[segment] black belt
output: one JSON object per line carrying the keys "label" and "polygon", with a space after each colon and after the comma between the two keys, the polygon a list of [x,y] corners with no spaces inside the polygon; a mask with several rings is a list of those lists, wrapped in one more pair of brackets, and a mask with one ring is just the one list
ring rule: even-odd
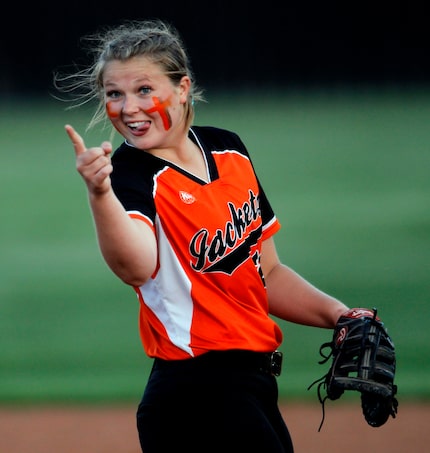
{"label": "black belt", "polygon": [[245,350],[227,350],[225,351],[210,351],[194,358],[179,360],[169,360],[155,359],[155,366],[162,368],[176,367],[185,368],[196,366],[204,366],[210,368],[242,370],[247,371],[258,371],[278,377],[281,373],[283,354],[279,351],[275,351],[267,353],[257,352]]}

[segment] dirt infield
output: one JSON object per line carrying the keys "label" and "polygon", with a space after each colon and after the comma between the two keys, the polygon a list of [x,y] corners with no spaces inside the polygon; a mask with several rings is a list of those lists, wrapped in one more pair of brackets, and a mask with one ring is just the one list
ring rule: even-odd
{"label": "dirt infield", "polygon": [[[0,453],[140,453],[135,426],[135,406],[59,407],[4,407],[0,408]],[[401,404],[397,418],[391,419],[381,428],[372,428],[367,425],[361,414],[359,406],[344,405],[332,402],[326,409],[326,417],[322,430],[318,434],[318,427],[321,420],[321,409],[319,405],[294,403],[282,405],[282,412],[292,434],[296,453],[364,453],[424,453],[430,450],[430,404]]]}

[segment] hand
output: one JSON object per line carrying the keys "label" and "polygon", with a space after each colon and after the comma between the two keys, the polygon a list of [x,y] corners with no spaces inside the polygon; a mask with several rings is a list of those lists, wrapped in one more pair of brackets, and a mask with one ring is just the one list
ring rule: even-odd
{"label": "hand", "polygon": [[91,194],[103,194],[109,191],[111,187],[110,176],[113,169],[111,162],[110,155],[112,151],[112,144],[109,142],[103,142],[100,147],[87,148],[82,137],[76,132],[72,126],[66,124],[65,129],[74,147],[76,158],[76,168],[83,178]]}

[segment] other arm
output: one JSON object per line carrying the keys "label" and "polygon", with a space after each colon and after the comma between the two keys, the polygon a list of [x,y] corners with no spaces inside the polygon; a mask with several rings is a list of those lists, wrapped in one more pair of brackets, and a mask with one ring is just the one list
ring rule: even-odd
{"label": "other arm", "polygon": [[324,328],[333,328],[341,315],[348,310],[347,306],[335,298],[321,291],[311,284],[290,268],[282,263],[278,256],[273,238],[263,241],[261,265],[264,273],[269,303],[269,312],[275,316],[288,321],[300,324]]}

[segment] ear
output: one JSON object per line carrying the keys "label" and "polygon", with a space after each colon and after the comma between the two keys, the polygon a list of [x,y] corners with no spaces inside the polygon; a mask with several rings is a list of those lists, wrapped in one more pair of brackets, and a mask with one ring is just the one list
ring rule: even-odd
{"label": "ear", "polygon": [[187,76],[183,76],[179,84],[178,89],[180,98],[180,102],[181,104],[185,104],[186,103],[188,99],[188,95],[191,87],[191,81],[189,77]]}

